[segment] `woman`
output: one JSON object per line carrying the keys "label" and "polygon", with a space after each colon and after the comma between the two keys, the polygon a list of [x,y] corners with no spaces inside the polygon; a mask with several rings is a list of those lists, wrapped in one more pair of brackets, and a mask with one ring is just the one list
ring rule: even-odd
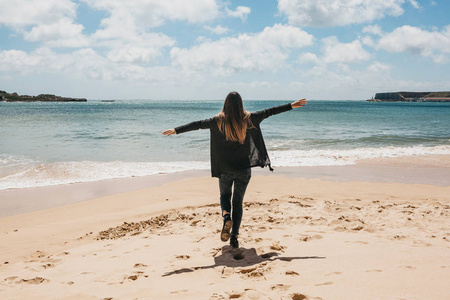
{"label": "woman", "polygon": [[[226,97],[222,111],[213,118],[194,122],[172,129],[164,130],[163,135],[179,134],[189,131],[201,129],[210,129],[210,142],[211,168],[212,176],[219,178],[220,202],[224,221],[221,236],[221,241],[230,241],[230,245],[234,248],[238,248],[239,244],[237,239],[243,211],[242,207],[244,195],[251,176],[251,167],[258,166],[263,167],[268,166],[272,170],[260,128],[260,123],[267,117],[287,111],[293,108],[303,107],[307,102],[304,98],[295,102],[252,113],[244,111],[242,97],[236,92],[231,92]],[[234,183],[234,192],[231,191]]]}

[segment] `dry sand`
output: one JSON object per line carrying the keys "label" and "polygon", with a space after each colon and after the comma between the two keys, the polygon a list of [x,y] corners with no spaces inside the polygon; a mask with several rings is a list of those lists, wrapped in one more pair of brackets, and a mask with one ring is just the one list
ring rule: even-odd
{"label": "dry sand", "polygon": [[0,219],[0,299],[450,299],[450,187],[420,184],[364,182],[359,181],[341,182],[270,175],[257,175],[252,178],[246,194],[239,249],[232,249],[220,240],[221,223],[217,180],[208,177],[190,178],[154,187]]}

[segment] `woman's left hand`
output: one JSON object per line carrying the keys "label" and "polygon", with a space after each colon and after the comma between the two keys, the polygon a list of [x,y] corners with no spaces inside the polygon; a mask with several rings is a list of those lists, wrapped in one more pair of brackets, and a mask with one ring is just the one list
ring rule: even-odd
{"label": "woman's left hand", "polygon": [[165,130],[162,134],[167,136],[171,135],[176,134],[176,133],[175,129],[167,129],[169,130]]}
{"label": "woman's left hand", "polygon": [[306,99],[301,99],[299,100],[298,100],[294,102],[291,103],[292,108],[304,107],[305,106],[307,102]]}

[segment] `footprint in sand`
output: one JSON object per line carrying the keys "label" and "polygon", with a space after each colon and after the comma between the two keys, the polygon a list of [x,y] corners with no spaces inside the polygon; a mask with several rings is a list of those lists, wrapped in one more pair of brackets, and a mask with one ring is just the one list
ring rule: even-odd
{"label": "footprint in sand", "polygon": [[252,228],[252,231],[256,233],[261,232],[266,232],[267,230],[268,229],[264,226],[257,226],[247,225],[246,227]]}
{"label": "footprint in sand", "polygon": [[121,284],[125,283],[125,281],[135,281],[141,277],[142,276],[146,277],[147,279],[148,275],[143,275],[144,272],[140,271],[134,273],[137,273],[133,275],[126,275],[122,278],[124,278],[123,281],[119,282]]}
{"label": "footprint in sand", "polygon": [[218,253],[222,250],[222,247],[215,247],[217,248],[212,248],[210,251],[205,254],[205,256],[210,257],[210,256],[215,257],[216,257]]}
{"label": "footprint in sand", "polygon": [[28,279],[22,279],[20,280],[24,283],[33,284],[40,284],[45,282],[49,282],[49,280],[41,277],[34,277],[36,278]]}
{"label": "footprint in sand", "polygon": [[417,268],[413,266],[400,266],[400,268],[402,268],[410,270],[414,270]]}
{"label": "footprint in sand", "polygon": [[48,263],[43,265],[42,264],[42,268],[46,269],[55,267],[55,265],[51,263]]}
{"label": "footprint in sand", "polygon": [[275,251],[279,251],[284,252],[284,249],[287,247],[280,245],[280,242],[276,241],[278,242],[273,243],[270,247],[271,250]]}
{"label": "footprint in sand", "polygon": [[290,290],[288,289],[292,286],[288,285],[281,284],[277,284],[270,287],[270,289],[274,291],[285,291]]}
{"label": "footprint in sand", "polygon": [[126,278],[133,281],[134,281],[138,279],[140,277],[137,275],[132,275],[127,277]]}
{"label": "footprint in sand", "polygon": [[21,284],[19,283],[36,284],[40,284],[45,282],[49,282],[49,280],[45,278],[39,277],[37,277],[29,279],[19,279],[19,277],[17,276],[13,276],[5,278],[5,282],[6,281],[10,283]]}
{"label": "footprint in sand", "polygon": [[175,295],[180,295],[188,292],[188,290],[176,290],[178,291],[174,291],[170,292],[170,294]]}
{"label": "footprint in sand", "polygon": [[18,276],[11,276],[4,279],[4,280],[8,282],[15,282],[18,278]]}
{"label": "footprint in sand", "polygon": [[360,230],[364,229],[364,227],[360,225],[358,226],[354,226],[356,227],[351,228],[351,230],[356,231],[362,231]]}
{"label": "footprint in sand", "polygon": [[270,271],[271,267],[267,266],[267,262],[264,262],[260,263],[255,266],[242,268],[237,270],[236,273],[242,274],[241,277],[246,278],[253,278],[258,279],[260,278],[265,279],[265,275]]}
{"label": "footprint in sand", "polygon": [[230,293],[229,295],[229,299],[234,299],[241,298],[243,294],[241,293]]}
{"label": "footprint in sand", "polygon": [[345,243],[349,243],[362,244],[363,245],[368,244],[368,242],[362,241],[345,241]]}
{"label": "footprint in sand", "polygon": [[309,221],[309,224],[312,225],[324,225],[328,224],[328,219],[327,219],[323,217],[318,217],[320,218],[313,219]]}
{"label": "footprint in sand", "polygon": [[294,294],[291,295],[292,298],[290,299],[295,300],[303,300],[310,299],[306,296],[302,294],[296,293]]}
{"label": "footprint in sand", "polygon": [[225,294],[229,297],[224,297],[224,295],[215,295],[210,299],[256,299],[267,299],[267,295],[265,295],[260,292],[253,289],[246,289],[242,292],[233,291]]}
{"label": "footprint in sand", "polygon": [[286,271],[285,274],[286,275],[295,276],[299,276],[299,273],[295,272],[296,271],[288,270],[290,271]]}
{"label": "footprint in sand", "polygon": [[91,272],[85,271],[87,272],[82,272],[81,275],[95,274],[95,272]]}
{"label": "footprint in sand", "polygon": [[339,275],[343,273],[339,272],[331,272],[333,273],[329,273],[324,276],[326,276]]}
{"label": "footprint in sand", "polygon": [[134,268],[144,268],[148,266],[142,263],[136,263],[134,266]]}
{"label": "footprint in sand", "polygon": [[312,240],[316,240],[321,239],[324,237],[320,235],[307,236],[303,235],[299,238],[295,238],[300,241],[307,242]]}
{"label": "footprint in sand", "polygon": [[332,282],[325,282],[323,283],[315,284],[315,286],[322,286],[331,285],[334,283]]}

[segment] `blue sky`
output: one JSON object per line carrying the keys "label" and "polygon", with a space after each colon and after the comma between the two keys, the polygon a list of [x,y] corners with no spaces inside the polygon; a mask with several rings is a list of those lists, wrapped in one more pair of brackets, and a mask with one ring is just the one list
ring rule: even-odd
{"label": "blue sky", "polygon": [[282,0],[275,1],[168,0],[0,0],[0,90],[34,95],[44,93],[93,99],[223,99],[230,90],[237,90],[246,99],[292,100],[304,97],[319,100],[354,100],[371,98],[376,92],[395,91],[425,91],[450,90],[450,21],[450,1],[438,0]]}

